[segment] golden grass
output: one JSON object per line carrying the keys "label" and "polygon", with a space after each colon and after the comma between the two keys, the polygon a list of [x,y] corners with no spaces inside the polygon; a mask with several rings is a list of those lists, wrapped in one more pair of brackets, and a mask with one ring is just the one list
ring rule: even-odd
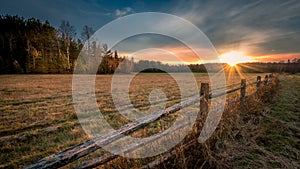
{"label": "golden grass", "polygon": [[[36,162],[40,159],[49,155],[60,151],[84,141],[88,139],[77,119],[72,102],[72,75],[1,75],[0,78],[1,83],[0,90],[0,168],[21,168]],[[140,74],[131,81],[130,92],[130,97],[134,106],[140,110],[147,110],[149,106],[148,95],[154,89],[161,89],[167,97],[167,106],[180,102],[180,96],[178,88],[175,81],[168,74]],[[96,94],[99,108],[107,120],[115,129],[129,122],[129,120],[119,114],[114,108],[110,90],[111,75],[97,75],[96,84]],[[132,134],[134,137],[143,137],[157,133],[168,128],[173,122],[177,114],[148,126]],[[116,167],[121,168],[125,166],[139,166],[143,163],[138,160],[130,160],[121,158],[110,163]],[[198,85],[201,82],[208,82],[208,77],[204,74],[195,74]],[[100,150],[74,163],[75,165],[86,159],[94,157],[104,152]],[[245,78],[253,80],[257,74],[246,74]],[[237,76],[230,81],[230,83],[239,83],[241,79]],[[189,163],[184,160],[183,164]],[[106,167],[110,168],[112,166],[108,165]],[[181,152],[179,155],[184,156]]]}
{"label": "golden grass", "polygon": [[230,132],[230,138],[226,140],[225,144],[215,152],[216,163],[218,168],[300,168],[299,157],[300,150],[299,145],[300,141],[299,136],[300,131],[299,114],[300,79],[300,75],[283,75],[279,76],[281,86],[277,91],[269,91],[269,97],[264,97],[262,101],[258,102],[255,106],[242,113],[233,127],[232,132]]}

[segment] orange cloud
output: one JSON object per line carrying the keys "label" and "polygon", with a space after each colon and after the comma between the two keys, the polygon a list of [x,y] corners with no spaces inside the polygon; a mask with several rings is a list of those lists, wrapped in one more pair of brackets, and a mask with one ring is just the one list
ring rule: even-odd
{"label": "orange cloud", "polygon": [[252,56],[252,57],[255,61],[262,62],[274,62],[283,61],[292,60],[296,58],[300,58],[300,53],[287,53],[285,54],[276,54],[262,55]]}
{"label": "orange cloud", "polygon": [[[133,57],[135,61],[144,60],[160,61],[161,62],[171,64],[198,64],[210,62],[220,62],[219,59],[223,57],[221,56],[218,57],[216,52],[210,49],[195,48],[195,51],[188,47],[184,46],[166,46],[159,48],[153,48],[140,50],[132,53],[120,53],[121,55],[126,56]],[[300,53],[296,53],[274,54],[262,54],[258,55],[252,54],[246,54],[249,52],[243,52],[245,56],[249,57],[255,62],[273,62],[292,60],[295,58],[300,58]],[[195,52],[199,53],[200,55],[199,57]]]}
{"label": "orange cloud", "polygon": [[[212,61],[218,59],[217,54],[216,52],[210,49],[207,49],[195,48],[194,51],[192,49],[185,46],[169,46],[167,47],[157,48],[153,48],[141,50],[133,53],[121,53],[121,55],[132,57],[137,61],[142,60],[148,60],[159,61],[164,63],[175,64],[199,64]],[[195,54],[198,53],[199,55]]]}

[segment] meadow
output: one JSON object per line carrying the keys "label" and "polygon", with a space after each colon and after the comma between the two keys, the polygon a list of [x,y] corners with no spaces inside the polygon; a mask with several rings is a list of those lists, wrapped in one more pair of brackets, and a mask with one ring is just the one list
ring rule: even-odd
{"label": "meadow", "polygon": [[[72,75],[0,75],[0,90],[0,168],[19,168],[24,167],[36,162],[42,158],[89,139],[81,127],[73,106],[72,95]],[[163,91],[166,97],[166,105],[170,106],[180,102],[181,98],[179,88],[174,79],[167,74],[140,74],[135,77],[130,84],[129,92],[129,96],[134,107],[142,111],[149,109],[150,104],[149,99],[149,95],[153,89],[159,89]],[[131,121],[118,113],[113,104],[111,93],[111,85],[112,75],[97,75],[95,84],[97,103],[99,108],[107,121],[116,129]],[[168,128],[172,123],[176,114],[164,120],[160,121],[134,133],[133,136],[142,137],[160,132]],[[231,87],[235,87],[239,86],[241,76],[235,75],[227,78],[227,84]],[[201,82],[210,82],[207,74],[193,74],[199,86]],[[252,82],[255,81],[258,74],[244,74],[244,78]],[[104,150],[99,150],[93,155],[85,157],[82,160],[101,154]],[[164,100],[157,98],[157,103]],[[239,97],[234,94],[229,97]],[[251,90],[249,87],[248,91],[250,94]],[[80,160],[74,164],[80,163]]]}

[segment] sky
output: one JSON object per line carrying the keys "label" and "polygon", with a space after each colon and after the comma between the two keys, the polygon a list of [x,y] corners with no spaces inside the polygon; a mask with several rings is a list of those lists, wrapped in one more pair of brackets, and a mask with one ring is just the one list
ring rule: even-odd
{"label": "sky", "polygon": [[[66,20],[76,27],[78,39],[84,25],[88,25],[96,31],[106,24],[116,19],[132,14],[144,12],[160,12],[175,15],[183,18],[195,25],[206,35],[220,56],[225,55],[233,51],[241,53],[241,55],[249,56],[255,61],[265,61],[269,62],[300,58],[300,1],[298,0],[233,0],[229,1],[223,0],[168,0],[164,1],[148,0],[75,0],[71,1],[59,0],[2,0],[0,7],[0,14],[18,15],[27,18],[35,17],[43,21],[48,20],[53,26],[58,27],[62,20]],[[121,43],[114,47],[122,54],[127,55],[134,53],[143,54],[146,58],[157,57],[155,53],[162,55],[163,51],[170,51],[176,55],[180,55],[185,62],[189,62],[196,63],[200,62],[196,55],[186,46],[175,39],[163,36],[147,34],[148,35],[139,35],[128,38]],[[161,50],[145,50],[147,47],[158,48]],[[167,56],[159,58],[163,61],[168,61]],[[143,24],[146,20],[137,20],[138,23]],[[162,28],[165,25],[154,25]],[[142,53],[139,50],[145,51]]]}

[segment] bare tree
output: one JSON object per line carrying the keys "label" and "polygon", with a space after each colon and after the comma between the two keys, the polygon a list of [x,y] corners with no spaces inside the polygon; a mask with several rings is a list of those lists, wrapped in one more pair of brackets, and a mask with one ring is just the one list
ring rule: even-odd
{"label": "bare tree", "polygon": [[70,25],[71,24],[67,21],[63,20],[60,25],[58,30],[65,44],[66,48],[66,53],[68,64],[68,69],[70,69],[70,54],[69,50],[72,38],[76,35],[74,26]]}
{"label": "bare tree", "polygon": [[90,51],[92,46],[91,45],[92,41],[91,43],[91,38],[93,34],[95,31],[92,29],[94,28],[88,27],[86,24],[83,28],[82,32],[81,33],[81,38],[84,43],[86,42],[86,49],[88,53],[91,53],[91,51]]}
{"label": "bare tree", "polygon": [[86,24],[83,28],[82,32],[81,33],[81,37],[83,41],[85,41],[89,40],[95,31],[92,29],[94,28],[88,27]]}

